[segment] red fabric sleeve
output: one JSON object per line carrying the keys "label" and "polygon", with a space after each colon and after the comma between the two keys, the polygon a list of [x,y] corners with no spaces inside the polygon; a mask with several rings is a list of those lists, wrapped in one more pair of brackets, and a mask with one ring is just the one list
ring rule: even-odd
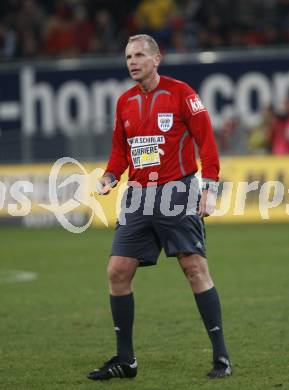
{"label": "red fabric sleeve", "polygon": [[211,179],[217,182],[219,178],[218,176],[220,168],[218,152],[210,119],[207,111],[200,99],[197,93],[188,86],[184,88],[183,103],[183,111],[184,121],[186,124],[198,147],[202,168],[202,178]]}
{"label": "red fabric sleeve", "polygon": [[108,172],[112,173],[119,182],[121,176],[128,167],[127,154],[127,144],[125,132],[120,114],[120,101],[118,101],[116,111],[115,122],[112,141],[112,149],[111,153],[105,173]]}

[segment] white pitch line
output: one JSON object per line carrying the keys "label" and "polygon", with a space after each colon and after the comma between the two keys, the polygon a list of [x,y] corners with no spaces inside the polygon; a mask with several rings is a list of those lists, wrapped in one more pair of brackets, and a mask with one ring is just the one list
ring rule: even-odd
{"label": "white pitch line", "polygon": [[0,270],[0,284],[11,283],[15,283],[30,282],[37,279],[38,278],[38,274],[34,272],[31,272],[19,270]]}

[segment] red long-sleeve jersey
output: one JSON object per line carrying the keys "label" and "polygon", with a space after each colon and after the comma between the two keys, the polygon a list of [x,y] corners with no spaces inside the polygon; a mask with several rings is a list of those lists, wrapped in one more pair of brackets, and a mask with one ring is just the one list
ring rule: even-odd
{"label": "red long-sleeve jersey", "polygon": [[152,177],[150,172],[157,172],[157,184],[163,184],[170,181],[179,179],[185,176],[196,172],[198,168],[195,155],[194,144],[198,147],[202,168],[202,178],[218,181],[219,161],[217,149],[209,116],[197,93],[186,83],[170,78],[161,76],[158,86],[152,91],[148,93],[143,93],[137,84],[118,98],[111,156],[105,171],[112,173],[118,181],[123,172],[129,167],[129,180],[139,182],[142,186],[146,186]]}

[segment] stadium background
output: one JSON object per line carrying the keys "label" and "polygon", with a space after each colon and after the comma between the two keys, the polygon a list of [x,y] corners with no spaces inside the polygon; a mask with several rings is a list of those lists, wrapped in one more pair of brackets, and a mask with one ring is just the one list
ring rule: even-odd
{"label": "stadium background", "polygon": [[[129,35],[144,32],[150,33],[160,42],[164,58],[159,72],[186,81],[196,89],[210,112],[221,156],[221,182],[233,182],[232,203],[225,216],[208,218],[208,243],[212,269],[224,300],[226,324],[233,357],[237,361],[236,376],[228,385],[216,384],[215,389],[266,389],[278,387],[288,388],[288,310],[288,254],[289,154],[288,128],[289,64],[289,0],[244,1],[168,0],[116,1],[65,0],[61,1],[5,0],[0,5],[0,240],[1,340],[0,356],[2,360],[0,389],[60,389],[86,388],[85,371],[105,344],[113,348],[110,319],[106,305],[105,267],[113,230],[105,228],[96,215],[92,224],[99,230],[91,229],[78,236],[64,231],[52,212],[39,207],[40,203],[49,204],[49,174],[54,161],[65,156],[77,159],[89,172],[98,167],[103,168],[110,152],[115,103],[120,93],[131,85],[122,55],[123,47]],[[183,317],[192,320],[186,309],[192,298],[176,275],[175,264],[161,261],[159,271],[149,272],[136,280],[137,297],[142,304],[136,326],[141,363],[151,373],[136,383],[139,389],[190,388],[191,366],[183,363],[183,354],[190,353],[188,343],[183,344],[181,336],[159,327],[165,313],[166,320],[179,326],[173,307],[178,307]],[[269,219],[263,219],[259,207],[259,190],[266,181],[280,182],[284,187],[284,197],[279,206],[269,209]],[[236,189],[240,181],[251,183],[258,180],[258,188],[247,195],[244,215],[236,214]],[[25,194],[32,204],[28,213],[13,196],[13,185],[22,180],[31,181],[34,192]],[[89,220],[92,210],[81,204],[66,216],[73,223],[80,226]],[[109,227],[114,227],[116,190],[110,196],[100,200],[109,221]],[[204,334],[195,329],[192,341],[198,354],[208,356]],[[70,184],[57,191],[61,203],[74,198],[76,186]],[[73,173],[83,174],[82,170],[70,164],[62,169],[59,184]],[[172,373],[183,364],[187,374],[182,380]],[[154,307],[147,297],[147,282],[156,299]],[[212,388],[201,380],[201,374],[195,373],[195,385]],[[142,330],[141,320],[149,311],[148,330]],[[205,361],[197,363],[197,372],[205,371]],[[276,144],[279,136],[285,146],[281,153]],[[92,309],[97,291],[97,320]],[[165,381],[164,373],[167,367],[172,368]],[[38,280],[29,279],[29,273],[38,275]],[[101,336],[95,340],[95,328]],[[97,266],[96,276],[91,272]],[[45,353],[40,346],[44,341]]]}
{"label": "stadium background", "polygon": [[[288,24],[289,5],[286,0],[253,1],[246,6],[240,1],[233,3],[223,0],[212,3],[207,1],[169,0],[125,2],[80,0],[45,2],[7,0],[1,4],[0,42],[2,62],[0,66],[0,160],[1,198],[0,223],[18,224],[37,227],[53,225],[53,214],[33,207],[29,215],[9,218],[8,205],[11,200],[11,185],[20,180],[31,178],[36,195],[32,202],[45,203],[43,198],[48,191],[48,175],[38,181],[37,164],[46,162],[51,165],[56,159],[67,156],[86,162],[103,165],[109,156],[116,101],[119,95],[131,85],[121,52],[128,36],[142,31],[152,34],[160,43],[164,58],[160,72],[184,80],[196,89],[210,112],[221,155],[223,159],[221,181],[233,181],[235,193],[239,181],[259,181],[258,190],[266,180],[279,181],[284,185],[284,200],[271,213],[270,221],[287,221],[286,205],[288,200],[288,187],[289,119]],[[221,222],[236,221],[254,221],[262,220],[258,208],[258,198],[256,194],[247,201],[245,218],[235,218],[233,205],[225,216],[216,220]],[[81,208],[72,212],[81,222],[88,218],[85,209]],[[66,192],[67,198],[72,197],[75,189],[72,185]],[[278,149],[279,141],[285,145],[282,150]],[[271,157],[282,153],[283,159]],[[115,215],[108,218],[112,224]],[[94,223],[99,225],[96,217]]]}

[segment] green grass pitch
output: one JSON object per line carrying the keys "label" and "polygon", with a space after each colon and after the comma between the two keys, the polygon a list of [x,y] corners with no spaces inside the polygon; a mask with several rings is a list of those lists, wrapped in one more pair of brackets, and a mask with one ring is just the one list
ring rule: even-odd
{"label": "green grass pitch", "polygon": [[[136,308],[135,333],[135,349],[139,365],[139,374],[135,380],[115,380],[99,383],[91,382],[86,379],[87,372],[112,356],[115,351],[114,332],[110,314],[106,275],[106,267],[113,231],[109,230],[90,230],[80,235],[74,235],[63,230],[38,230],[0,229],[0,389],[7,390],[102,389],[125,390],[150,390],[231,389],[242,390],[289,388],[289,224],[264,224],[256,225],[207,226],[208,255],[211,272],[222,299],[225,332],[234,367],[234,376],[228,379],[210,382],[204,378],[211,365],[210,345],[197,311],[192,293],[176,261],[161,256],[157,267],[139,269],[134,282]],[[24,282],[13,280],[13,271],[37,272],[37,279]]]}

